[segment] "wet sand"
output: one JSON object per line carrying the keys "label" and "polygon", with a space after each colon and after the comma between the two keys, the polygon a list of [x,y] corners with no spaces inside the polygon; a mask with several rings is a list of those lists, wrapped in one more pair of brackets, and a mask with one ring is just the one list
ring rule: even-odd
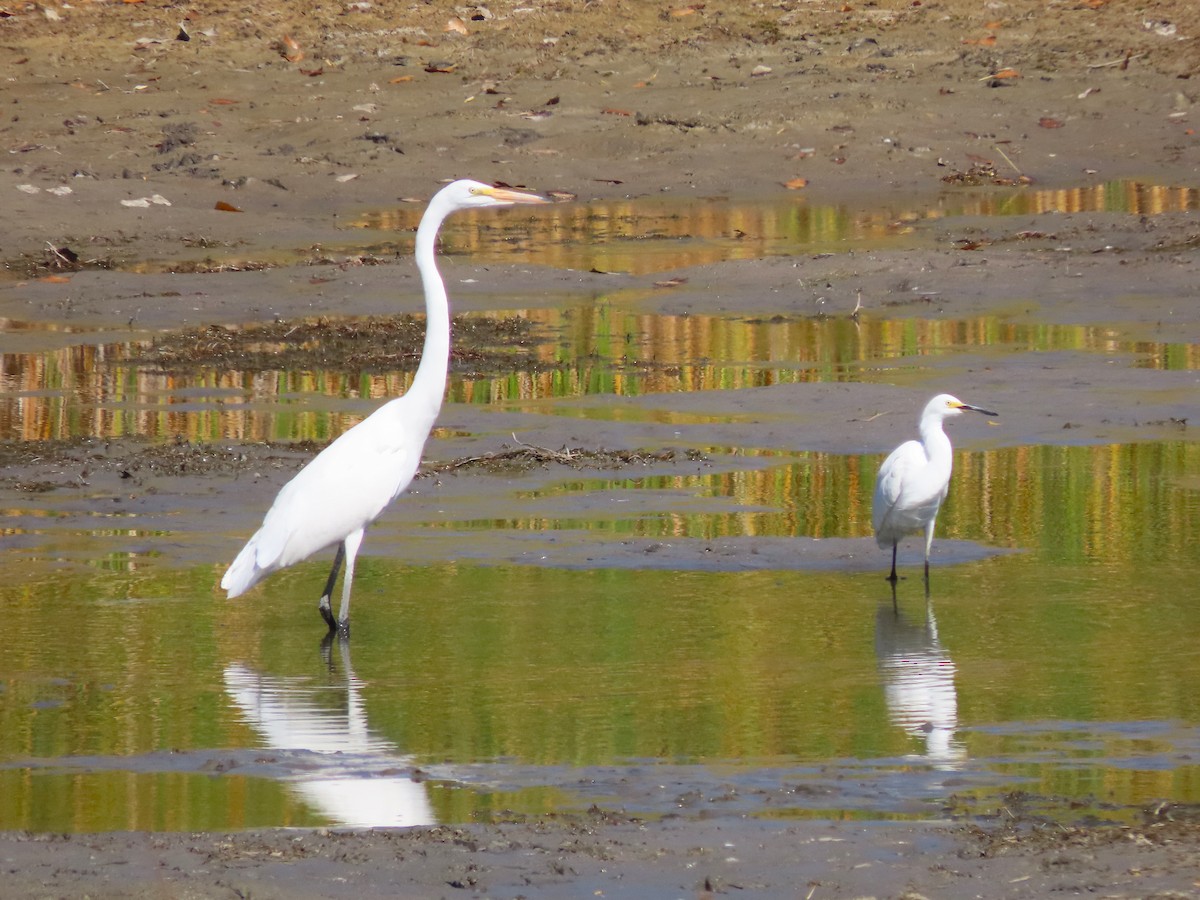
{"label": "wet sand", "polygon": [[327,898],[425,898],[467,896],[549,898],[707,898],[716,896],[965,898],[1091,895],[1109,897],[1182,897],[1195,895],[1197,826],[1123,829],[1049,829],[1033,832],[929,824],[823,823],[680,817],[644,823],[622,815],[597,810],[577,817],[547,817],[527,823],[349,833],[334,831],[276,831],[228,834],[144,834],[0,836],[6,896]]}
{"label": "wet sand", "polygon": [[[322,314],[381,315],[418,301],[416,275],[404,260],[364,266],[363,232],[347,227],[363,210],[420,203],[446,178],[467,176],[603,199],[667,196],[765,198],[795,188],[814,203],[931,197],[951,182],[998,182],[996,192],[1088,188],[1122,177],[1187,188],[1199,180],[1194,78],[1200,75],[1200,12],[1190,2],[906,3],[783,3],[768,8],[568,2],[547,9],[504,2],[458,14],[466,34],[447,29],[451,10],[394,3],[316,5],[303,17],[284,4],[6,6],[0,22],[0,62],[5,70],[0,255],[12,276],[0,286],[0,316],[27,321],[141,333]],[[499,824],[401,831],[0,836],[5,896],[180,897],[683,896],[1046,896],[1059,891],[1110,896],[1195,895],[1200,846],[1194,822],[1161,809],[1138,827],[1047,825],[1008,807],[978,821],[879,824],[778,820],[728,813],[715,801],[642,822],[617,809]],[[864,317],[961,318],[990,312],[1014,324],[1097,324],[1135,341],[1200,341],[1195,272],[1200,235],[1193,214],[1068,213],[922,224],[926,249],[693,266],[673,290],[649,290],[660,277],[448,262],[457,310],[480,309],[515,295],[570,297],[600,290],[645,288],[645,309],[678,314],[850,315],[861,293]],[[920,387],[963,384],[1005,413],[1005,428],[964,433],[964,446],[1187,438],[1196,398],[1194,373],[1131,367],[1127,355],[1061,352],[1033,359],[981,351],[934,363]],[[121,493],[145,518],[240,497],[227,529],[249,531],[281,480],[312,448],[149,448],[124,441],[7,451],[5,490],[54,492],[85,467],[91,479],[140,484]],[[910,397],[901,371],[895,384],[823,384],[706,394],[704,410],[732,417],[693,438],[732,447],[751,429],[755,446],[878,453],[894,444],[895,423],[877,415]],[[530,445],[660,451],[672,447],[673,435],[652,425],[555,420],[520,433]],[[458,409],[429,454],[442,462],[504,450],[510,433]],[[444,487],[488,503],[487,468],[440,478]],[[722,565],[745,548],[712,554],[699,547],[669,548],[672,565]],[[812,564],[844,565],[857,549],[823,541]],[[607,565],[647,556],[646,546],[613,547]],[[658,472],[699,464],[682,454],[648,463]],[[627,401],[685,408],[696,400],[676,395]],[[194,558],[225,559],[228,547],[190,544]],[[390,521],[423,515],[421,490]],[[110,271],[153,260],[149,274]]]}

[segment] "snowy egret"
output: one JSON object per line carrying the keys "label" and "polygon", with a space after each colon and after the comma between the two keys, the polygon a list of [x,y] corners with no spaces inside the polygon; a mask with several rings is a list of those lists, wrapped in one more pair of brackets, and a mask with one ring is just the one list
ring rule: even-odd
{"label": "snowy egret", "polygon": [[[221,579],[229,598],[236,597],[270,573],[303,560],[337,543],[336,559],[317,607],[331,630],[348,631],[350,597],[356,556],[366,529],[410,483],[418,467],[424,445],[440,411],[447,378],[450,347],[450,318],[446,289],[436,266],[435,241],[440,226],[450,213],[466,209],[550,202],[542,196],[460,179],[441,189],[430,201],[416,232],[415,257],[424,290],[427,325],[421,359],[410,389],[401,397],[391,400],[331,443],[281,489],[258,531],[249,540]],[[336,621],[330,607],[330,598],[344,559],[345,567],[341,605]]]}
{"label": "snowy egret", "polygon": [[925,578],[929,576],[929,557],[937,513],[947,494],[953,463],[952,444],[942,428],[945,419],[970,411],[996,417],[995,412],[966,404],[949,394],[941,394],[929,401],[920,418],[919,429],[920,441],[910,440],[897,447],[881,465],[875,482],[873,506],[873,524],[878,545],[885,550],[890,544],[892,551],[892,564],[889,581],[896,582],[896,559],[898,542],[906,534],[925,529]]}

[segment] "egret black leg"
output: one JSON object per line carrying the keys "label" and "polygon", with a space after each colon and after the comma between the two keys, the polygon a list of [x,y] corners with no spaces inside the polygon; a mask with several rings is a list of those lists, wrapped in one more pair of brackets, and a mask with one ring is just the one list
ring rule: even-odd
{"label": "egret black leg", "polygon": [[928,586],[929,580],[929,561],[931,550],[936,518],[930,520],[926,526],[925,533],[926,540],[924,558],[924,574],[926,586]]}
{"label": "egret black leg", "polygon": [[896,571],[896,565],[898,542],[893,542],[893,550],[891,570],[890,574],[887,579],[887,580],[891,582],[894,586],[898,579]]}
{"label": "egret black leg", "polygon": [[349,663],[348,629],[338,628],[330,630],[323,637],[320,643],[320,652],[322,660],[330,674],[334,676],[338,675],[338,667],[333,656],[333,648],[336,641],[340,652],[342,667],[346,672],[350,672]]}
{"label": "egret black leg", "polygon": [[332,656],[332,646],[337,634],[336,630],[330,629],[323,637],[320,643],[320,651],[322,660],[330,673],[336,672]]}
{"label": "egret black leg", "polygon": [[344,545],[339,543],[333,565],[318,606],[319,610],[331,633],[337,630],[338,624],[331,611],[330,599],[340,572],[345,553]]}
{"label": "egret black leg", "polygon": [[337,631],[337,623],[332,613],[327,600],[323,605],[319,605],[319,612],[326,623],[331,634]]}

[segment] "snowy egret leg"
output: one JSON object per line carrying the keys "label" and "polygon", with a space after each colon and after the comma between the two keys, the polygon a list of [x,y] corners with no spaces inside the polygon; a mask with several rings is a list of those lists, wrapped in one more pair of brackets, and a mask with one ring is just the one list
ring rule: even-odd
{"label": "snowy egret leg", "polygon": [[929,558],[934,534],[934,530],[936,518],[936,512],[935,516],[927,523],[925,528],[926,536],[925,548],[924,571],[926,581],[928,581],[929,575]]}
{"label": "snowy egret leg", "polygon": [[345,554],[344,544],[339,543],[333,566],[320,599],[318,607],[319,611],[329,627],[331,632],[335,630],[337,626],[332,614],[330,604],[330,600]]}
{"label": "snowy egret leg", "polygon": [[343,581],[342,599],[336,627],[343,633],[348,633],[351,590],[354,573],[356,556],[364,536],[364,529],[359,529],[347,536],[343,542],[346,560],[346,569]]}

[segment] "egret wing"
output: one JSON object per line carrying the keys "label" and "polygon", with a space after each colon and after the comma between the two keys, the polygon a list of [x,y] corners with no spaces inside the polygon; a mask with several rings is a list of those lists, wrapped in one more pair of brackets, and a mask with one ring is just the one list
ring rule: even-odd
{"label": "egret wing", "polygon": [[428,429],[400,428],[399,397],[332,442],[281,489],[259,529],[243,549],[221,583],[234,597],[271,572],[291,565],[339,542],[348,534],[370,525],[407,486],[417,470]]}
{"label": "egret wing", "polygon": [[900,521],[901,502],[906,493],[906,486],[927,463],[923,446],[917,441],[907,441],[895,449],[882,464],[876,478],[873,502],[873,524],[877,539],[881,547],[885,547],[910,529]]}

